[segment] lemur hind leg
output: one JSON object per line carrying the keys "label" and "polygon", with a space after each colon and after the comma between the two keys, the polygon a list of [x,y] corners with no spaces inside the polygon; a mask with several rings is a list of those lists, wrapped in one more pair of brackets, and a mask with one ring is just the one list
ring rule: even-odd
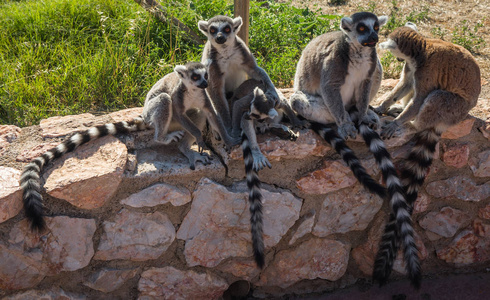
{"label": "lemur hind leg", "polygon": [[[200,162],[204,165],[210,165],[212,158],[206,153],[200,153],[195,151],[191,149],[192,144],[196,141],[195,137],[186,131],[183,137],[179,143],[178,148],[183,155],[188,159],[191,170],[195,170],[196,162]],[[187,114],[197,127],[202,131],[206,123],[206,118],[205,114],[201,111],[193,110],[188,110]]]}
{"label": "lemur hind leg", "polygon": [[323,104],[323,100],[321,96],[308,94],[304,93],[300,91],[296,91],[290,98],[291,105],[294,110],[300,115],[306,119],[312,121],[320,123],[325,124],[325,122],[330,123],[335,123],[335,119],[331,115],[329,109]]}
{"label": "lemur hind leg", "polygon": [[143,111],[143,117],[145,121],[149,125],[154,128],[155,132],[154,135],[154,139],[157,143],[161,143],[166,145],[179,140],[185,135],[183,130],[176,131],[169,133],[168,132],[169,125],[172,120],[172,103],[171,98],[167,93],[162,93],[157,96],[147,101]]}
{"label": "lemur hind leg", "polygon": [[441,132],[445,130],[448,127],[457,123],[464,119],[470,110],[470,104],[461,97],[451,92],[440,90],[435,90],[428,95],[417,116],[414,121],[414,125],[419,129],[434,128]]}

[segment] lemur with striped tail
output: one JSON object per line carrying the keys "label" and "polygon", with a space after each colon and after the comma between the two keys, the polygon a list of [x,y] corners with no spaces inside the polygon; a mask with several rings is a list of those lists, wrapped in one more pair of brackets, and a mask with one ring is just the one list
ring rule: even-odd
{"label": "lemur with striped tail", "polygon": [[237,34],[242,26],[242,18],[238,17],[233,19],[227,16],[218,15],[206,21],[199,21],[198,24],[199,29],[208,39],[205,45],[202,56],[201,62],[209,65],[209,71],[210,77],[208,91],[209,95],[213,102],[227,129],[231,130],[232,127],[230,109],[227,99],[242,83],[248,79],[255,79],[261,81],[265,87],[264,92],[275,101],[279,98],[274,85],[265,70],[258,66],[254,57],[247,45]]}
{"label": "lemur with striped tail", "polygon": [[[378,34],[380,27],[387,23],[388,17],[384,16],[378,17],[370,12],[361,12],[341,19],[340,31],[326,33],[313,39],[304,50],[297,66],[294,86],[295,92],[291,97],[293,109],[300,115],[312,122],[312,129],[324,137],[340,155],[353,172],[359,182],[372,192],[383,198],[388,197],[391,209],[396,209],[400,218],[399,225],[406,228],[406,248],[413,252],[417,252],[413,238],[413,231],[402,185],[390,156],[381,138],[372,128],[376,129],[379,122],[377,115],[369,108],[369,104],[378,91],[382,76],[382,67],[378,58],[375,47],[378,41]],[[358,128],[369,149],[374,155],[388,189],[377,183],[366,171],[354,153],[345,143],[346,138],[356,138]],[[338,129],[329,128],[325,125],[334,123]],[[417,273],[418,269],[414,269],[412,273]]]}
{"label": "lemur with striped tail", "polygon": [[301,127],[306,125],[304,121],[299,120],[282,93],[278,90],[276,90],[279,97],[277,102],[274,97],[268,97],[268,93],[264,92],[265,87],[260,80],[249,79],[241,84],[235,91],[233,95],[230,99],[230,106],[232,107],[233,135],[241,130],[243,156],[244,160],[247,185],[249,193],[251,232],[254,257],[258,267],[263,268],[265,262],[264,255],[263,229],[262,212],[262,195],[260,187],[261,183],[257,172],[267,166],[271,168],[272,166],[268,160],[261,152],[257,142],[256,131],[257,127],[262,133],[268,130],[285,139],[296,140],[297,136],[293,131],[286,126],[279,123],[283,119],[283,114],[287,115],[289,120],[297,126],[295,127]]}
{"label": "lemur with striped tail", "polygon": [[[381,48],[391,51],[394,56],[405,62],[400,81],[391,92],[387,94],[381,105],[375,108],[376,113],[397,113],[397,117],[382,128],[381,136],[388,139],[401,130],[401,126],[412,121],[417,132],[413,138],[415,144],[410,151],[401,169],[401,177],[406,195],[410,213],[433,159],[437,144],[443,132],[450,126],[462,121],[476,104],[481,90],[481,78],[480,69],[474,57],[463,47],[437,39],[430,39],[421,35],[413,23],[407,23],[405,26],[398,28],[390,34],[387,41],[380,44]],[[410,228],[403,226],[402,219],[409,219],[410,215],[395,209],[386,226],[375,262],[373,277],[381,283],[385,283],[390,275],[400,241],[404,248],[404,258],[407,265],[407,271],[413,282],[420,284],[419,267],[417,253],[406,248],[408,243],[405,239]],[[393,106],[398,100],[402,100],[402,107]]]}
{"label": "lemur with striped tail", "polygon": [[[101,137],[108,135],[122,134],[151,128],[155,128],[154,141],[158,144],[166,145],[172,142],[179,142],[178,149],[185,155],[189,161],[192,170],[197,162],[209,164],[211,159],[207,154],[202,152],[205,145],[201,134],[207,119],[213,128],[220,133],[221,137],[230,148],[240,141],[229,136],[205,91],[207,84],[207,68],[200,63],[189,63],[184,66],[180,65],[176,66],[173,72],[165,76],[156,83],[147,94],[142,115],[128,122],[120,122],[101,125],[73,135],[55,148],[49,150],[29,163],[21,174],[20,183],[23,193],[24,210],[33,230],[41,230],[45,228],[41,189],[41,174],[45,167],[52,161],[84,144]],[[194,151],[190,148],[194,141],[198,143],[200,153]]]}

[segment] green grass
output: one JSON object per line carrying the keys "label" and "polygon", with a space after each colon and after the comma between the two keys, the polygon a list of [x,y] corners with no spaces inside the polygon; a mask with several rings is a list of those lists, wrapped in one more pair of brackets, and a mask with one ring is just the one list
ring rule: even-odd
{"label": "green grass", "polygon": [[[132,0],[30,0],[18,1],[0,0],[0,52],[0,124],[32,125],[47,117],[88,112],[98,113],[143,105],[145,94],[159,78],[172,71],[175,65],[200,60],[203,45],[195,46],[174,27],[156,20]],[[291,86],[295,65],[304,47],[312,37],[334,28],[338,23],[338,17],[322,16],[311,10],[293,8],[288,4],[268,3],[268,8],[263,7],[264,3],[251,1],[250,47],[262,67],[268,71],[275,84],[279,86]],[[220,0],[159,0],[171,15],[180,20],[205,39],[197,28],[197,22],[219,14],[233,15],[232,1]]]}
{"label": "green grass", "polygon": [[[172,71],[175,65],[200,60],[203,45],[195,45],[181,32],[174,27],[156,20],[132,0],[0,0],[0,60],[0,124],[14,124],[20,126],[38,124],[40,120],[57,115],[77,114],[83,112],[102,113],[130,107],[142,106],[147,92],[158,79]],[[278,3],[274,1],[250,1],[250,47],[259,65],[267,71],[277,87],[288,87],[292,85],[296,65],[302,50],[312,38],[326,32],[338,29],[340,17],[333,15],[322,15],[319,10],[293,8],[289,3]],[[158,0],[172,16],[180,20],[204,39],[197,27],[197,22],[219,14],[233,15],[233,2],[229,0]],[[428,7],[419,7],[404,17],[398,12],[397,1],[392,1],[390,20],[380,33],[385,35],[408,21],[419,23],[428,19]],[[463,23],[452,35],[453,41],[474,49],[485,45],[476,36],[479,27],[471,28]],[[402,64],[387,52],[381,58],[386,78],[399,76]],[[372,1],[357,10],[376,11],[376,2]],[[329,1],[333,4],[342,1]]]}

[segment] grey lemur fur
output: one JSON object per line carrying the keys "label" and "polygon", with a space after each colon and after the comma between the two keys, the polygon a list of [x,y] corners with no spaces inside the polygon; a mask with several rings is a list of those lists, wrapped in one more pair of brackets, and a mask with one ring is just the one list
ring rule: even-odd
{"label": "grey lemur fur", "polygon": [[[373,98],[379,88],[382,75],[382,68],[376,53],[375,47],[378,40],[378,29],[388,21],[386,16],[378,17],[372,13],[362,12],[341,19],[340,31],[326,33],[313,39],[304,50],[297,66],[294,85],[295,93],[290,97],[293,109],[312,123],[312,129],[320,133],[335,149],[350,168],[361,184],[373,192],[384,198],[386,190],[369,176],[353,152],[343,141],[348,137],[355,137],[357,133],[356,124],[360,128],[362,136],[375,156],[383,175],[391,178],[384,178],[389,185],[397,186],[396,173],[382,141],[370,127],[376,127],[379,120],[374,112],[368,109],[369,103]],[[400,198],[396,188],[389,188],[390,198]],[[339,129],[334,130],[323,125],[335,123]],[[355,113],[356,125],[352,120],[351,115],[348,111]]]}
{"label": "grey lemur fur", "polygon": [[[382,172],[383,179],[386,183],[388,195],[391,206],[408,215],[408,209],[402,185],[390,156],[380,136],[369,127],[376,128],[379,120],[373,111],[368,109],[368,105],[378,91],[382,75],[382,68],[375,49],[378,38],[377,32],[388,20],[387,16],[378,17],[372,13],[362,12],[341,19],[341,31],[324,34],[312,40],[305,49],[298,64],[295,79],[295,93],[291,99],[293,107],[298,113],[310,121],[314,121],[312,129],[322,134],[327,141],[332,145],[351,169],[361,183],[369,190],[384,198],[386,190],[373,180],[361,165],[358,159],[344,141],[348,137],[354,138],[357,133],[356,124],[363,138],[376,160]],[[321,124],[335,123],[338,129],[336,131]],[[406,230],[407,240],[413,240],[413,230]],[[403,219],[403,226],[411,226],[411,219]],[[414,244],[410,244],[411,249],[416,248]]]}
{"label": "grey lemur fur", "polygon": [[203,51],[201,63],[209,64],[209,72],[210,78],[207,90],[215,106],[227,129],[231,130],[231,120],[230,109],[226,97],[227,93],[231,93],[243,83],[247,78],[251,78],[259,80],[265,85],[265,93],[268,94],[268,98],[278,98],[274,85],[265,71],[257,65],[256,60],[246,44],[237,35],[242,23],[241,17],[233,18],[225,16],[216,16],[206,21],[198,21],[199,30],[205,34],[208,38]]}
{"label": "grey lemur fur", "polygon": [[41,192],[41,174],[43,170],[50,162],[66,153],[71,152],[81,145],[107,135],[124,134],[130,132],[151,128],[155,129],[154,141],[160,144],[168,144],[174,141],[179,141],[179,150],[188,158],[191,169],[195,168],[195,164],[198,160],[207,165],[210,159],[206,153],[197,153],[189,148],[196,139],[202,152],[203,145],[201,134],[207,118],[215,129],[222,134],[222,138],[231,145],[234,141],[228,135],[204,90],[207,85],[205,66],[199,63],[189,63],[184,66],[176,66],[174,72],[167,75],[157,82],[148,93],[145,102],[142,116],[127,122],[110,123],[94,127],[82,132],[75,134],[56,147],[49,150],[42,155],[32,160],[25,168],[20,179],[20,184],[23,190],[23,200],[25,213],[34,230],[42,230],[45,226],[43,215],[43,208]]}
{"label": "grey lemur fur", "polygon": [[[387,41],[380,44],[381,48],[388,49],[399,59],[405,61],[404,67],[400,81],[391,92],[387,94],[382,104],[374,110],[378,113],[390,112],[390,107],[398,100],[406,100],[404,109],[393,121],[382,128],[381,136],[385,138],[391,138],[403,125],[412,121],[417,132],[413,139],[415,143],[401,169],[401,178],[407,198],[410,214],[417,197],[418,191],[425,179],[428,169],[432,162],[437,143],[446,128],[463,120],[471,109],[476,105],[481,89],[481,76],[479,66],[469,51],[460,46],[437,39],[428,39],[418,33],[415,25],[409,22],[405,26],[398,28],[390,34]],[[417,252],[410,245],[415,242],[406,239],[407,231],[412,229],[407,225],[403,226],[404,220],[408,220],[410,216],[394,207],[380,244],[380,248],[376,258],[373,277],[382,284],[388,280],[400,241],[404,249],[404,258],[408,274],[415,286],[420,285],[421,276]]]}

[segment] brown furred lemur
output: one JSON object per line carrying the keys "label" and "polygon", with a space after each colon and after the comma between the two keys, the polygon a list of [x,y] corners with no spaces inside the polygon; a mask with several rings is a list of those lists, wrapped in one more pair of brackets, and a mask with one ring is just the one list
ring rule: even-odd
{"label": "brown furred lemur", "polygon": [[[405,61],[404,67],[400,81],[396,86],[386,97],[382,104],[374,109],[379,114],[389,112],[390,107],[398,100],[405,100],[403,111],[391,122],[384,126],[380,135],[384,138],[390,138],[405,124],[411,121],[417,132],[413,138],[415,143],[401,169],[401,177],[410,213],[417,197],[418,191],[422,185],[433,159],[436,146],[443,132],[450,126],[462,121],[476,104],[481,90],[480,68],[470,52],[460,46],[437,39],[429,39],[417,32],[416,25],[408,22],[405,26],[398,28],[390,34],[387,41],[380,44],[381,48],[390,50],[399,59]],[[373,277],[383,284],[389,277],[398,247],[399,242],[406,247],[405,237],[407,228],[399,224],[410,217],[398,212],[396,206],[385,229],[375,263]],[[417,253],[404,248],[404,256],[405,262],[418,260]],[[412,266],[408,262],[407,269],[409,276],[414,276],[417,271],[409,269],[416,266]]]}

